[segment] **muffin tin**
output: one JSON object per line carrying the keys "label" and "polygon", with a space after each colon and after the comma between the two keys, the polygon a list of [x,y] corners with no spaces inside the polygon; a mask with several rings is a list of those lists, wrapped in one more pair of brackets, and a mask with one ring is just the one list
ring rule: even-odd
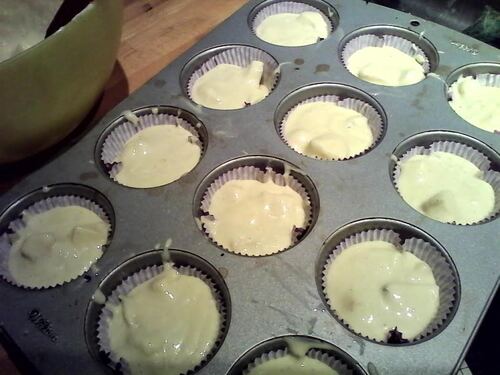
{"label": "muffin tin", "polygon": [[[489,157],[493,170],[500,171],[500,136],[474,127],[458,117],[448,104],[446,84],[454,80],[459,69],[471,73],[498,72],[500,54],[497,49],[457,32],[413,16],[359,0],[302,1],[307,4],[318,5],[334,19],[334,30],[328,38],[316,44],[303,47],[281,47],[262,42],[251,31],[251,15],[262,7],[261,1],[251,1],[211,33],[111,111],[80,141],[0,197],[0,228],[2,232],[24,207],[51,195],[86,192],[103,203],[112,216],[113,236],[102,257],[84,276],[58,287],[40,290],[28,290],[0,281],[0,325],[4,337],[42,374],[103,374],[111,372],[95,346],[96,321],[99,305],[93,298],[97,290],[107,291],[139,267],[160,263],[162,258],[149,252],[172,238],[172,247],[184,255],[180,261],[205,269],[222,288],[221,292],[227,304],[227,324],[219,350],[197,374],[240,374],[243,359],[250,362],[264,352],[255,349],[285,335],[306,335],[333,344],[342,358],[351,363],[362,374],[448,374],[456,372],[498,285],[500,265],[499,241],[500,221],[495,219],[477,225],[461,226],[439,223],[420,214],[405,203],[394,188],[391,178],[396,157],[415,145],[428,145],[437,140],[450,140],[471,145]],[[457,301],[445,324],[431,337],[406,345],[379,344],[356,335],[332,316],[321,292],[321,274],[324,258],[348,227],[350,233],[373,229],[392,229],[396,226],[432,239],[433,244],[443,251],[457,275]],[[313,217],[310,227],[297,244],[286,251],[265,257],[244,257],[224,251],[211,242],[197,227],[198,204],[206,187],[218,173],[240,165],[269,166],[282,172],[289,171],[310,188]],[[201,121],[204,152],[198,165],[188,174],[169,185],[147,189],[128,188],[112,181],[100,159],[100,148],[109,126],[124,120],[121,114],[128,109],[143,115],[161,105],[168,106],[177,116]],[[279,121],[293,105],[306,98],[307,89],[326,85],[336,88],[334,94],[348,93],[371,104],[381,114],[385,130],[375,146],[363,155],[344,161],[316,160],[296,153],[283,142],[279,134]],[[238,110],[222,111],[203,108],[193,103],[185,93],[190,76],[212,53],[234,45],[248,45],[265,51],[280,64],[280,77],[274,90],[260,103]],[[364,82],[351,75],[341,62],[342,45],[366,30],[372,33],[384,32],[408,38],[428,52],[432,72],[421,83],[403,87],[385,87]]]}

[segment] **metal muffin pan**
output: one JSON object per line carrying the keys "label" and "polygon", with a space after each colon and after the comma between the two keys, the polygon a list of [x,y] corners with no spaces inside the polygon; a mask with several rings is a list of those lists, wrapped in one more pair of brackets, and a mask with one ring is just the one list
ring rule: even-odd
{"label": "metal muffin pan", "polygon": [[[500,223],[498,219],[480,225],[458,226],[440,223],[417,213],[400,198],[391,181],[393,152],[399,152],[407,139],[409,144],[436,139],[456,139],[451,131],[484,145],[495,169],[499,170],[500,136],[475,128],[457,116],[448,104],[445,83],[452,72],[467,65],[499,62],[500,54],[497,49],[457,32],[413,16],[359,0],[323,1],[334,8],[340,19],[332,34],[325,40],[310,46],[289,48],[271,45],[258,39],[249,28],[249,14],[263,1],[251,1],[202,40],[111,111],[78,143],[37,171],[28,176],[0,198],[0,210],[7,210],[0,218],[0,231],[18,212],[8,209],[31,191],[55,184],[82,184],[101,192],[111,204],[115,216],[113,237],[103,256],[85,276],[59,287],[37,291],[22,289],[0,281],[0,325],[7,338],[41,374],[103,374],[111,372],[88,343],[87,312],[94,293],[121,264],[172,239],[174,248],[195,254],[211,264],[224,278],[230,297],[229,309],[231,317],[227,333],[218,352],[198,373],[203,374],[226,374],[239,358],[260,343],[284,335],[306,335],[331,343],[357,362],[364,372],[383,374],[448,374],[456,372],[498,285],[500,273],[499,235]],[[394,346],[375,343],[353,334],[332,317],[317,287],[318,263],[330,236],[349,223],[369,218],[398,220],[433,238],[448,254],[458,273],[460,296],[454,315],[443,330],[430,339],[411,345]],[[243,156],[261,156],[284,160],[297,167],[311,180],[318,194],[317,215],[310,230],[298,244],[279,254],[257,258],[239,256],[219,249],[198,229],[195,218],[198,208],[193,205],[206,176],[229,161]],[[158,105],[176,107],[190,113],[203,123],[208,135],[205,152],[197,167],[177,181],[162,187],[147,189],[127,188],[112,181],[101,166],[95,151],[102,133],[125,111]],[[297,89],[317,83],[329,83],[353,88],[379,105],[383,111],[385,131],[379,143],[364,155],[344,161],[316,160],[296,153],[282,141],[277,131],[280,103]],[[280,63],[280,79],[275,89],[261,102],[240,110],[221,111],[201,108],[185,96],[183,72],[194,70],[200,54],[209,55],[211,49],[234,44],[248,45],[264,50]],[[375,25],[389,26],[396,34],[399,27],[423,36],[437,52],[432,74],[418,84],[402,87],[384,87],[362,81],[350,74],[340,61],[340,46],[360,29]],[[440,134],[415,136],[433,130]]]}

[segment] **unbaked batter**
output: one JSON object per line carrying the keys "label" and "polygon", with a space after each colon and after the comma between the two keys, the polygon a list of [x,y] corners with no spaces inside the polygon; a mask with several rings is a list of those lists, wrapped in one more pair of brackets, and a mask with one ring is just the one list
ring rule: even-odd
{"label": "unbaked batter", "polygon": [[129,293],[121,298],[121,304],[112,307],[113,316],[109,319],[109,335],[111,350],[127,362],[133,375],[176,375],[183,374],[199,365],[212,349],[219,334],[221,319],[210,287],[203,281],[197,277],[179,274],[170,264],[165,264],[163,272],[135,288]]}
{"label": "unbaked batter", "polygon": [[88,270],[95,261],[101,257],[103,245],[107,243],[109,225],[93,212],[80,206],[67,206],[54,208],[40,214],[23,214],[23,220],[27,226],[13,234],[14,238],[8,261],[9,272],[18,284],[29,287],[47,287],[69,281]]}
{"label": "unbaked batter", "polygon": [[495,201],[495,195],[492,186],[480,178],[484,175],[474,164],[463,158],[451,153],[441,152],[435,152],[429,155],[415,155],[400,163],[401,174],[397,183],[399,192],[405,201],[416,210],[429,217],[442,222],[455,222],[459,224],[469,224],[477,222],[488,217],[493,212]]}
{"label": "unbaked batter", "polygon": [[451,86],[451,93],[452,99],[450,102],[451,107],[465,120],[477,127],[490,132],[500,132],[500,87],[485,86],[471,76],[461,77]]}
{"label": "unbaked batter", "polygon": [[219,64],[199,78],[194,82],[191,95],[193,100],[197,103],[201,105],[209,108],[226,110],[243,108],[248,105],[254,104],[265,98],[270,93],[270,88],[261,83],[264,69],[264,64],[260,61],[253,61],[245,67],[229,64]]}
{"label": "unbaked batter", "polygon": [[178,179],[193,169],[199,161],[201,154],[201,146],[196,142],[197,138],[192,133],[180,126],[172,125],[159,125],[146,128],[140,131],[128,140],[114,162],[121,162],[121,168],[114,178],[121,184],[131,187],[140,188],[149,188],[168,184]]}
{"label": "unbaked batter", "polygon": [[261,39],[269,43],[282,46],[303,46],[313,44],[317,42],[321,39],[325,39],[328,35],[329,27],[323,16],[318,12],[310,11],[306,11],[301,13],[280,13],[268,16],[256,27],[256,35]]}
{"label": "unbaked batter", "polygon": [[368,149],[375,142],[366,117],[354,110],[341,107],[334,103],[318,101],[299,105],[289,115],[284,126],[284,136],[289,145],[298,152],[308,156],[324,159],[343,159],[355,156]]}
{"label": "unbaked batter", "polygon": [[353,330],[371,338],[382,341],[387,339],[388,332],[396,327],[406,339],[412,339],[422,333],[436,315],[439,304],[439,290],[430,267],[411,253],[398,250],[393,244],[382,241],[367,241],[350,246],[338,255],[327,270],[326,279],[326,292],[332,308]]}
{"label": "unbaked batter", "polygon": [[388,46],[380,47],[376,47],[368,46],[360,49],[352,54],[348,59],[346,63],[347,69],[354,75],[363,80],[373,83],[388,86],[401,86],[413,84],[421,81],[425,78],[423,66],[413,57],[393,47]]}
{"label": "unbaked batter", "polygon": [[248,372],[248,375],[337,375],[339,373],[321,361],[308,357],[309,356],[297,357],[289,354],[282,357],[264,362]]}
{"label": "unbaked batter", "polygon": [[228,250],[247,255],[265,255],[275,253],[285,249],[291,245],[294,228],[305,228],[307,223],[306,210],[305,212],[306,203],[299,194],[288,186],[279,186],[270,180],[264,183],[254,180],[230,180],[215,192],[210,202],[209,213],[214,218],[201,217],[202,223],[215,241]]}

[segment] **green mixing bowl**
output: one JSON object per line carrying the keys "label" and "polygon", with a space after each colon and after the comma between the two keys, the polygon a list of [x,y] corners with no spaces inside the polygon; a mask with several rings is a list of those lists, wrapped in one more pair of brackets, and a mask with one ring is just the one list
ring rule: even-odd
{"label": "green mixing bowl", "polygon": [[122,0],[95,0],[64,27],[39,43],[15,56],[0,63],[0,165],[23,159],[51,146],[67,136],[84,118],[96,101],[103,89],[113,69],[120,41],[123,10]]}

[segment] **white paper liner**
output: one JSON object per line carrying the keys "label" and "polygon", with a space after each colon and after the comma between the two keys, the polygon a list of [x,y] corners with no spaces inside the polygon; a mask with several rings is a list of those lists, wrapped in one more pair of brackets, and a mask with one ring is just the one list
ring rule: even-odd
{"label": "white paper liner", "polygon": [[265,7],[258,12],[255,17],[252,21],[252,30],[255,34],[258,27],[267,17],[278,14],[283,13],[290,13],[297,14],[305,12],[316,12],[320,14],[326,23],[328,27],[328,35],[333,31],[333,26],[331,21],[323,12],[316,8],[310,5],[303,3],[299,2],[287,1],[282,1],[270,5]]}
{"label": "white paper liner", "polygon": [[187,121],[175,115],[158,113],[153,113],[145,115],[137,116],[136,124],[128,120],[117,125],[106,138],[102,145],[100,153],[101,159],[105,165],[110,166],[108,173],[113,180],[119,183],[115,178],[121,168],[122,164],[115,161],[121,153],[127,141],[142,130],[154,126],[166,125],[169,126],[179,126],[191,133],[193,137],[192,142],[198,145],[203,153],[203,147],[200,136],[196,129],[196,124],[191,124]]}
{"label": "white paper liner", "polygon": [[449,224],[460,225],[468,225],[485,223],[494,219],[500,212],[500,173],[489,169],[491,164],[488,158],[479,151],[470,146],[461,143],[449,141],[437,141],[427,147],[421,146],[417,146],[410,149],[401,156],[396,163],[393,173],[393,183],[402,198],[398,183],[401,172],[401,163],[416,155],[429,155],[435,152],[445,152],[454,154],[467,160],[472,163],[483,172],[483,180],[492,186],[495,194],[495,202],[494,209],[488,217],[476,222],[464,224],[453,222],[448,222]]}
{"label": "white paper liner", "polygon": [[307,230],[311,223],[312,219],[312,209],[309,195],[305,187],[297,180],[289,174],[281,174],[277,173],[269,167],[264,171],[258,168],[250,166],[236,168],[224,173],[211,183],[203,195],[200,207],[202,212],[206,213],[204,217],[210,217],[209,209],[213,195],[226,183],[232,180],[255,180],[261,182],[265,182],[270,179],[276,184],[280,186],[287,186],[299,194],[305,203],[305,208],[306,224],[305,228],[297,228],[292,234],[292,242],[290,246],[275,252],[264,252],[258,255],[253,255],[243,254],[235,250],[224,247],[215,239],[207,228],[202,223],[203,232],[217,245],[226,250],[237,254],[249,256],[263,256],[278,253],[287,249],[295,245],[300,239],[302,234]]}
{"label": "white paper liner", "polygon": [[[109,327],[109,319],[113,317],[112,307],[117,306],[121,303],[121,297],[127,295],[131,291],[138,286],[160,274],[163,270],[163,265],[154,265],[140,270],[132,274],[123,280],[112,292],[107,299],[99,315],[97,323],[97,344],[100,351],[105,353],[111,362],[110,365],[114,370],[118,369],[125,375],[130,375],[130,370],[126,361],[113,352],[111,348],[108,331]],[[190,266],[185,266],[177,267],[174,262],[174,268],[181,274],[197,277],[207,284],[210,288],[217,305],[220,316],[220,333],[211,350],[203,360],[196,366],[192,369],[186,372],[194,371],[205,363],[210,360],[213,354],[221,344],[221,336],[224,331],[226,320],[226,306],[220,293],[213,281],[209,277],[199,270]]]}
{"label": "white paper liner", "polygon": [[[412,238],[406,239],[403,244],[398,233],[394,231],[385,229],[378,229],[359,232],[343,240],[330,254],[323,268],[322,274],[322,281],[323,293],[333,314],[345,325],[351,329],[349,325],[337,314],[326,292],[327,282],[327,276],[330,267],[340,253],[349,247],[356,244],[368,241],[387,241],[403,251],[408,251],[427,264],[431,269],[436,282],[439,288],[439,306],[436,315],[426,328],[420,335],[410,340],[411,344],[417,342],[431,335],[439,329],[447,320],[456,302],[458,286],[458,281],[454,271],[444,255],[436,248],[422,239]],[[365,335],[361,332],[357,332],[353,331],[357,334],[368,339],[376,341],[376,339]],[[386,340],[380,342],[387,342]]]}
{"label": "white paper liner", "polygon": [[[500,74],[484,73],[475,75],[474,74],[462,75],[455,81],[449,85],[447,93],[449,101],[453,100],[453,96],[452,87],[460,78],[470,76],[474,78],[480,85],[490,87],[496,87],[500,88]],[[500,134],[500,131],[495,130],[494,134]],[[463,117],[458,113],[456,112],[458,116]],[[464,120],[468,122],[465,118]],[[474,126],[474,124],[470,124]]]}
{"label": "white paper liner", "polygon": [[390,35],[385,35],[379,36],[372,34],[366,34],[357,37],[349,41],[344,47],[342,54],[342,61],[345,67],[349,70],[347,63],[352,54],[365,47],[382,47],[386,46],[395,48],[408,55],[416,59],[416,60],[423,68],[425,74],[430,73],[430,64],[428,56],[425,53],[420,47],[408,40],[401,37]]}
{"label": "white paper liner", "polygon": [[[311,358],[315,359],[325,364],[331,368],[339,373],[339,375],[350,375],[355,374],[348,366],[345,362],[337,358],[333,355],[316,349],[310,349],[305,355]],[[253,369],[266,362],[278,359],[284,357],[288,354],[288,348],[287,348],[265,353],[253,360],[243,372],[242,375],[249,375]]]}
{"label": "white paper liner", "polygon": [[261,84],[265,85],[269,90],[269,95],[276,86],[280,74],[278,63],[267,53],[257,48],[246,46],[236,46],[228,49],[210,58],[201,65],[190,77],[187,84],[187,93],[191,100],[193,99],[191,94],[195,81],[220,64],[229,64],[244,67],[248,66],[253,61],[261,61],[264,65],[263,74]]}
{"label": "white paper liner", "polygon": [[[39,290],[58,286],[76,279],[89,270],[87,269],[83,270],[81,273],[70,278],[51,285],[36,287],[26,286],[18,283],[10,273],[8,264],[11,248],[14,241],[15,233],[27,226],[22,217],[25,214],[33,215],[43,213],[51,209],[59,207],[78,206],[85,208],[93,212],[107,224],[109,228],[108,237],[109,242],[109,234],[112,228],[110,219],[103,208],[93,201],[83,197],[71,195],[60,195],[46,198],[36,202],[21,212],[17,218],[9,223],[8,228],[9,233],[3,233],[0,237],[0,276],[13,285],[27,289]],[[104,252],[108,243],[102,245],[102,249],[101,257]]]}
{"label": "white paper liner", "polygon": [[[366,153],[373,148],[381,139],[384,129],[384,124],[380,113],[372,106],[364,101],[353,98],[345,98],[341,99],[338,95],[319,95],[302,101],[290,109],[286,114],[280,124],[279,131],[282,140],[291,148],[295,151],[305,156],[323,160],[347,160]],[[344,158],[335,159],[319,158],[304,154],[294,149],[288,142],[284,133],[284,129],[287,121],[292,112],[299,106],[305,104],[314,102],[329,102],[337,104],[340,107],[353,110],[359,113],[368,119],[368,125],[373,135],[373,142],[369,147],[362,151]]]}
{"label": "white paper liner", "polygon": [[458,79],[470,76],[474,78],[479,83],[483,86],[492,87],[500,87],[500,74],[484,73],[480,73],[482,74],[476,74],[460,75],[460,77],[452,83],[449,85],[448,92],[448,98],[453,100],[451,86],[458,81]]}

